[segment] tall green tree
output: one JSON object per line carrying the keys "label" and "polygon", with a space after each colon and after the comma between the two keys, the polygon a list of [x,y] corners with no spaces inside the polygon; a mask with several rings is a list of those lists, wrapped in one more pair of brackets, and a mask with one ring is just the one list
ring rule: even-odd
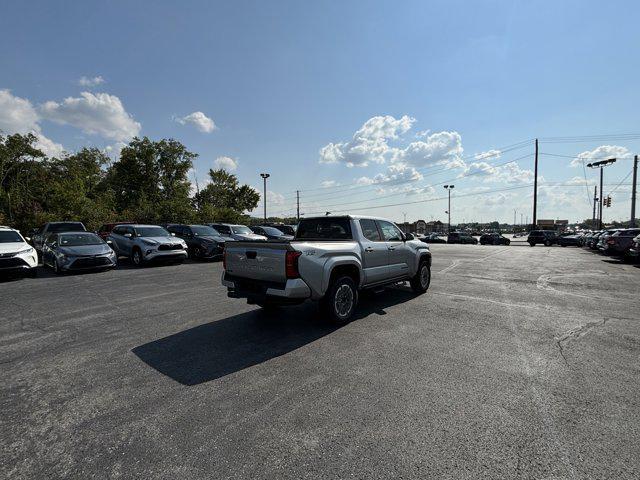
{"label": "tall green tree", "polygon": [[244,212],[252,210],[256,208],[260,199],[260,194],[254,189],[248,185],[240,185],[236,175],[230,173],[223,169],[213,170],[212,168],[209,172],[210,182],[204,188],[196,193],[193,200],[198,216],[198,220],[202,222],[215,221],[237,222],[244,216]]}
{"label": "tall green tree", "polygon": [[0,135],[0,210],[3,220],[21,229],[27,228],[34,222],[33,218],[42,208],[40,201],[40,188],[47,175],[46,167],[43,163],[44,153],[35,147],[37,139],[33,134],[22,135],[15,134],[7,136]]}
{"label": "tall green tree", "polygon": [[135,137],[121,152],[119,161],[115,162],[109,170],[108,177],[109,188],[113,191],[116,212],[134,221],[161,222],[189,222],[193,215],[190,196],[190,183],[188,179],[188,173],[197,154],[188,151],[184,145],[174,139],[153,141],[145,137],[141,139]]}

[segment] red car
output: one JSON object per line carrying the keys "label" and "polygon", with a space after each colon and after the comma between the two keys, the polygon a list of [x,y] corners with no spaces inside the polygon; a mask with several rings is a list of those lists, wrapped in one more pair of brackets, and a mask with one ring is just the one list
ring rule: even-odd
{"label": "red car", "polygon": [[136,222],[127,221],[123,221],[125,222],[110,223],[102,225],[96,233],[104,240],[106,241],[113,228],[118,225],[131,224],[135,223]]}

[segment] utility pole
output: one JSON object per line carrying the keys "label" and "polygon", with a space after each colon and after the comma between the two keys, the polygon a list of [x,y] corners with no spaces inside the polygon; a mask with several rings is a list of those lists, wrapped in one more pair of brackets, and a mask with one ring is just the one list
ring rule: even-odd
{"label": "utility pole", "polygon": [[264,206],[264,220],[266,223],[267,217],[267,191],[266,182],[268,177],[269,179],[270,175],[270,174],[266,173],[262,173],[259,175],[263,178],[264,190],[264,196],[263,200]]}
{"label": "utility pole", "polygon": [[297,204],[297,220],[299,223],[300,217],[300,201],[299,190],[296,190]]}
{"label": "utility pole", "polygon": [[514,217],[513,226],[513,230],[515,233],[516,225],[516,209],[514,209]]}
{"label": "utility pole", "polygon": [[535,229],[537,220],[537,194],[538,172],[538,140],[536,137],[535,142],[535,157],[534,180],[534,184],[533,207],[533,218],[532,225],[533,225],[532,229]]}
{"label": "utility pole", "polygon": [[596,229],[595,228],[596,216],[596,207],[598,199],[597,196],[597,191],[598,187],[594,185],[593,209],[592,224],[592,228]]}
{"label": "utility pole", "polygon": [[448,192],[448,209],[446,213],[448,214],[448,233],[452,232],[451,231],[451,191],[454,187],[454,185],[444,185],[444,187]]}
{"label": "utility pole", "polygon": [[634,160],[632,186],[631,211],[631,218],[630,227],[635,227],[636,225],[635,219],[636,213],[636,193],[637,181],[638,159],[638,155],[634,155]]}
{"label": "utility pole", "polygon": [[603,229],[603,220],[602,222],[603,214],[604,195],[603,192],[603,168],[616,162],[616,157],[611,159],[605,160],[588,164],[587,166],[590,168],[600,168],[600,198],[598,202],[599,210],[598,221],[599,229]]}

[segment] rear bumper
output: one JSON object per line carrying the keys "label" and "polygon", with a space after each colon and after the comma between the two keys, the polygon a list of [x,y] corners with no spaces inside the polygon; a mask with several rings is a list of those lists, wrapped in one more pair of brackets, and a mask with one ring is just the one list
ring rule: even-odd
{"label": "rear bumper", "polygon": [[311,297],[311,291],[308,285],[300,278],[294,279],[289,279],[284,283],[276,283],[235,277],[224,272],[222,273],[222,284],[227,287],[228,297],[233,298],[246,298],[249,303],[255,303],[267,300],[283,303],[299,303]]}

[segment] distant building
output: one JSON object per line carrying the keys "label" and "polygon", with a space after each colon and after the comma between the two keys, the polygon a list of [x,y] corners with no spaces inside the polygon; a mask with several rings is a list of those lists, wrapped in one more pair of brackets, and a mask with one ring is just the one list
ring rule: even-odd
{"label": "distant building", "polygon": [[541,219],[540,219],[537,222],[537,226],[539,229],[552,230],[564,231],[567,227],[569,222],[566,220]]}
{"label": "distant building", "polygon": [[433,221],[427,222],[423,220],[418,220],[415,222],[401,222],[397,223],[398,227],[405,233],[422,234],[426,234],[436,232],[442,233],[446,230],[445,224],[439,221]]}

